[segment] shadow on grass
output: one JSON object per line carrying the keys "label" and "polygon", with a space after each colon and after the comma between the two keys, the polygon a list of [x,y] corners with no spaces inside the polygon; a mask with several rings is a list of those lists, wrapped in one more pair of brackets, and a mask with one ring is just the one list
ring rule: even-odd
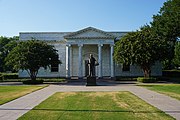
{"label": "shadow on grass", "polygon": [[[93,86],[112,86],[127,85],[133,85],[138,84],[136,82],[132,81],[111,81],[97,80],[96,84],[98,84]],[[59,83],[55,84],[57,83],[54,84],[59,85],[74,86],[86,86],[86,84],[87,84],[85,80],[81,81],[68,81],[65,83]]]}
{"label": "shadow on grass", "polygon": [[140,111],[126,110],[80,110],[66,109],[56,109],[42,108],[28,109],[19,109],[5,108],[0,108],[0,112],[2,110],[8,110],[19,111],[23,110],[28,111],[30,110],[35,111],[52,111],[67,112],[100,112],[115,113],[165,113],[163,112],[170,113],[180,113],[180,111],[163,111],[165,112],[161,111]]}

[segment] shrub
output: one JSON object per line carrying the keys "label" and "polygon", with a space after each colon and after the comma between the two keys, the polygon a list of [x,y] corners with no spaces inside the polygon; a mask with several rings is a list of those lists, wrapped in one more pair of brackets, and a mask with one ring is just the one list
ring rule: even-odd
{"label": "shrub", "polygon": [[16,73],[0,73],[0,80],[13,79],[18,79],[18,74]]}
{"label": "shrub", "polygon": [[116,78],[116,81],[136,81],[137,80],[137,76],[129,77],[116,76],[115,80]]}
{"label": "shrub", "polygon": [[180,70],[163,70],[162,73],[163,76],[166,77],[180,77]]}
{"label": "shrub", "polygon": [[4,78],[3,75],[0,75],[0,81],[3,81]]}
{"label": "shrub", "polygon": [[22,82],[24,83],[22,84],[43,84],[44,81],[42,80],[27,80]]}
{"label": "shrub", "polygon": [[3,74],[4,79],[18,79],[18,74],[10,73],[12,74]]}
{"label": "shrub", "polygon": [[157,82],[157,79],[155,78],[149,77],[151,78],[138,77],[137,80],[138,82],[147,83],[152,83]]}

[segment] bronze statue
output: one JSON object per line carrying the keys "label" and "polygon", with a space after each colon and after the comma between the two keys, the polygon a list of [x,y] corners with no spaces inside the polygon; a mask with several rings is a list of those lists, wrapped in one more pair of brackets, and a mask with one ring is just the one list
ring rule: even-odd
{"label": "bronze statue", "polygon": [[89,76],[87,78],[87,82],[86,86],[96,86],[97,85],[96,82],[95,68],[95,66],[98,66],[99,65],[97,61],[96,63],[96,59],[92,56],[94,55],[90,54],[90,57],[88,61],[89,71]]}
{"label": "bronze statue", "polygon": [[89,63],[88,62],[89,66],[89,76],[92,76],[90,77],[95,76],[95,70],[96,62],[95,64],[96,60],[93,56],[94,55],[90,54]]}

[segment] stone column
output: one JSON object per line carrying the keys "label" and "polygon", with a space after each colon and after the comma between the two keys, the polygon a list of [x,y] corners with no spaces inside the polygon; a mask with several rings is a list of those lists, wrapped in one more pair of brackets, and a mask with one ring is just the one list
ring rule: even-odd
{"label": "stone column", "polygon": [[66,78],[70,78],[71,76],[70,71],[71,73],[71,44],[67,44],[69,45],[66,45]]}
{"label": "stone column", "polygon": [[111,75],[110,73],[112,79],[113,77],[114,79],[114,67],[113,54],[114,48],[114,44],[110,44],[110,71]]}
{"label": "stone column", "polygon": [[99,44],[98,47],[98,60],[99,66],[98,73],[98,77],[101,78],[102,76],[102,48],[103,44]]}
{"label": "stone column", "polygon": [[82,67],[82,47],[83,45],[82,44],[78,44],[79,50],[79,60],[78,58],[79,62],[78,60],[79,66],[78,77],[81,79],[83,77],[82,72],[83,68]]}

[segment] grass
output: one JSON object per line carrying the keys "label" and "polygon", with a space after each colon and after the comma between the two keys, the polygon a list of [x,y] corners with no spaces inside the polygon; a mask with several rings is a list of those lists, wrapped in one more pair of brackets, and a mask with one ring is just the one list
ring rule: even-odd
{"label": "grass", "polygon": [[46,87],[45,85],[43,86],[0,86],[0,105],[6,103],[22,96],[32,92],[43,88]]}
{"label": "grass", "polygon": [[132,120],[130,119],[137,120],[173,120],[173,118],[163,112],[152,106],[143,101],[139,98],[129,92],[63,92],[65,93],[60,92],[53,95],[43,102],[24,115],[19,118],[19,120],[33,119],[44,120],[78,120],[119,120],[117,119],[126,120]]}
{"label": "grass", "polygon": [[143,85],[139,85],[137,86],[142,86],[148,88],[150,90],[151,90],[164,94],[177,99],[180,100],[180,84],[159,84],[155,85],[149,84],[145,84]]}

